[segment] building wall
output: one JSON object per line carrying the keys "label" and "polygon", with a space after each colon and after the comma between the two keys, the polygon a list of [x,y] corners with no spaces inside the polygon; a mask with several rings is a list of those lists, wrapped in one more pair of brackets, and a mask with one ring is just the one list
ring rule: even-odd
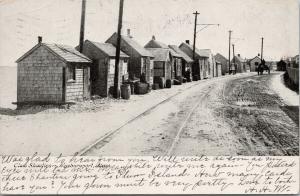
{"label": "building wall", "polygon": [[[252,59],[250,62],[250,70],[251,72],[255,72],[258,66],[261,62],[262,61],[258,58],[254,58],[256,59]],[[257,65],[254,64],[257,63]]]}
{"label": "building wall", "polygon": [[[84,54],[92,60],[93,60],[93,64],[91,68],[91,83],[92,94],[94,95],[98,95],[102,97],[107,97],[109,93],[109,88],[114,85],[114,72],[115,62],[113,57],[109,57],[104,53],[92,44],[89,42],[85,42],[84,45],[83,50],[83,54]],[[120,57],[119,78],[119,86],[122,82],[123,76],[125,77],[123,78],[128,78],[128,70],[124,74],[123,70],[124,58]],[[110,71],[114,71],[111,74]]]}
{"label": "building wall", "polygon": [[[66,95],[65,93],[66,98],[66,102],[74,101],[78,100],[82,100],[84,95],[84,68],[76,68],[75,74],[76,72],[76,76],[75,80],[72,80],[70,75],[68,75],[72,72],[69,70],[73,68],[71,67],[75,65],[70,65],[65,69],[67,69],[66,76]],[[86,67],[85,69],[87,69]]]}
{"label": "building wall", "polygon": [[[132,78],[137,77],[135,78],[140,78],[142,69],[142,58],[140,54],[126,42],[122,39],[121,44],[121,50],[125,53],[130,57],[129,60],[128,67],[129,77]],[[107,39],[107,43],[110,43],[116,46],[117,40],[117,36],[112,36],[108,41]]]}
{"label": "building wall", "polygon": [[165,77],[165,62],[159,61],[154,61],[154,77]]}
{"label": "building wall", "polygon": [[17,102],[63,102],[63,68],[65,65],[65,63],[53,54],[46,49],[45,46],[41,46],[32,53],[20,62],[18,64],[17,94]]}
{"label": "building wall", "polygon": [[[106,62],[107,72],[107,85],[104,93],[105,93],[107,97],[109,93],[109,89],[114,87],[114,81],[115,75],[114,77],[115,59],[113,58],[108,58],[110,59]],[[118,86],[120,89],[120,86],[122,83],[123,69],[124,59],[120,59],[119,66],[119,81]],[[126,77],[126,74],[123,75]]]}

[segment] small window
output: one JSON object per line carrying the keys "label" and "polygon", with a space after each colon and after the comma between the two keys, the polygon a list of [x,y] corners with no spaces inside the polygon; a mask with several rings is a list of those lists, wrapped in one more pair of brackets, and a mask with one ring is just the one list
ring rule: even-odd
{"label": "small window", "polygon": [[76,67],[74,66],[68,66],[67,69],[67,74],[66,78],[67,76],[67,81],[70,82],[77,80],[76,79]]}

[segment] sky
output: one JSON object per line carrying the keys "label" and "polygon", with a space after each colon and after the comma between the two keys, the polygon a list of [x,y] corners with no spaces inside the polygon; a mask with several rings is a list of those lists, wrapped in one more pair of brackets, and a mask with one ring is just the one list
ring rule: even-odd
{"label": "sky", "polygon": [[[235,54],[239,54],[244,58],[253,58],[260,52],[261,44],[261,37],[264,37],[264,57],[268,60],[278,60],[284,56],[294,56],[299,53],[299,2],[295,0],[124,0],[124,11],[122,33],[127,34],[127,29],[131,29],[131,34],[135,40],[143,46],[155,35],[156,39],[166,44],[173,44],[178,45],[186,40],[193,41],[194,23],[194,17],[193,12],[198,11],[198,24],[208,23],[219,24],[221,26],[210,26],[197,33],[196,47],[200,49],[211,49],[214,54],[219,53],[228,58],[228,44],[229,30],[232,30],[232,41],[235,46]],[[37,36],[43,36],[43,42],[69,45],[76,47],[79,42],[79,37],[81,6],[81,0],[0,0],[0,66],[14,66],[16,60],[37,43]],[[117,29],[117,24],[119,4],[119,0],[87,0],[86,11],[85,39],[101,42],[105,42]],[[204,26],[198,25],[196,29],[201,30]]]}

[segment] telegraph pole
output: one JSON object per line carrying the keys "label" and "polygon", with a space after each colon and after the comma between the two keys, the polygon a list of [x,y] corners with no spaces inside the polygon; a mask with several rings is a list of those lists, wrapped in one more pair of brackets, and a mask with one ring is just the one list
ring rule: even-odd
{"label": "telegraph pole", "polygon": [[230,52],[231,44],[231,36],[232,30],[229,30],[229,51],[228,64],[228,72],[230,72],[230,58],[231,50]]}
{"label": "telegraph pole", "polygon": [[261,41],[261,60],[263,60],[263,42],[264,38],[262,36]]}
{"label": "telegraph pole", "polygon": [[82,4],[81,17],[80,34],[79,45],[79,52],[82,52],[83,48],[84,37],[85,21],[85,16],[86,4],[86,0],[82,0]]}
{"label": "telegraph pole", "polygon": [[120,97],[119,80],[119,68],[120,54],[121,36],[122,22],[123,12],[123,8],[124,0],[120,0],[119,11],[118,27],[117,36],[116,56],[115,65],[114,82],[114,98],[118,98]]}
{"label": "telegraph pole", "polygon": [[197,17],[200,13],[196,11],[197,12],[193,13],[195,16],[194,32],[193,49],[193,60],[195,60],[195,50],[196,40],[196,36],[197,22]]}

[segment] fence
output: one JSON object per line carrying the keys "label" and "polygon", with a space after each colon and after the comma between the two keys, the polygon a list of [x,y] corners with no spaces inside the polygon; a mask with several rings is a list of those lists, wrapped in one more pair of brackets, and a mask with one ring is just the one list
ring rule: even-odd
{"label": "fence", "polygon": [[286,68],[287,70],[288,76],[289,78],[294,84],[299,85],[299,70],[298,68],[294,68],[288,67]]}

